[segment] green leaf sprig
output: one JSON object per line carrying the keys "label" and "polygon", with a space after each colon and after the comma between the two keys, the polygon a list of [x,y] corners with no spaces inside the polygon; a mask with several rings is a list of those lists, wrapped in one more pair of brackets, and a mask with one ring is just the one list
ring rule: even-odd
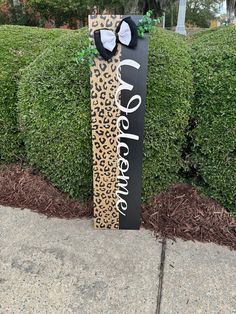
{"label": "green leaf sprig", "polygon": [[137,30],[138,28],[138,35],[140,38],[144,38],[145,34],[145,33],[150,32],[150,31],[152,28],[154,26],[159,23],[160,23],[160,18],[155,19],[151,17],[153,16],[153,14],[152,10],[148,10],[150,11],[147,11],[145,16],[140,20],[139,19]]}
{"label": "green leaf sprig", "polygon": [[76,53],[75,60],[77,64],[82,63],[90,65],[88,66],[93,66],[94,64],[94,58],[98,56],[99,54],[98,50],[96,48],[89,45],[87,47],[82,50]]}

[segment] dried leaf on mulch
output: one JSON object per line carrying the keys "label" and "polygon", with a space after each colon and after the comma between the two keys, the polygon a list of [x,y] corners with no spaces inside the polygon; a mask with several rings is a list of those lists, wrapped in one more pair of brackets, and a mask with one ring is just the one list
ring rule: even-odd
{"label": "dried leaf on mulch", "polygon": [[85,204],[81,204],[78,200],[69,198],[66,194],[62,193],[39,175],[33,173],[32,169],[24,169],[19,165],[10,165],[8,166],[1,166],[0,173],[0,204],[2,205],[23,208],[27,208],[38,212],[50,217],[67,218],[65,219],[88,217],[92,215],[92,202]]}
{"label": "dried leaf on mulch", "polygon": [[143,224],[146,228],[153,230],[157,236],[164,237],[174,240],[178,238],[185,240],[189,240],[205,242],[212,242],[221,245],[225,245],[232,249],[236,250],[236,218],[232,215],[223,207],[211,199],[201,196],[193,186],[186,184],[177,184],[172,186],[169,191],[161,193],[155,197],[147,204],[143,208],[142,214]]}

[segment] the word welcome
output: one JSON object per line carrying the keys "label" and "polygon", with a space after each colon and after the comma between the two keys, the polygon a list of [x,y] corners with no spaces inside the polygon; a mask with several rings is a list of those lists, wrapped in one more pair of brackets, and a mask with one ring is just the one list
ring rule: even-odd
{"label": "the word welcome", "polygon": [[139,136],[128,132],[130,126],[130,122],[127,116],[133,113],[138,110],[142,102],[141,95],[136,95],[132,96],[126,105],[121,103],[120,99],[121,99],[120,95],[121,91],[125,90],[132,91],[134,86],[126,82],[121,79],[121,66],[130,66],[136,69],[140,69],[140,64],[135,61],[130,59],[127,59],[120,62],[117,68],[117,77],[120,84],[116,92],[115,97],[115,101],[117,106],[121,113],[121,115],[117,121],[117,127],[119,131],[118,140],[117,152],[118,156],[118,164],[119,174],[117,178],[118,180],[118,189],[116,193],[118,199],[116,205],[117,211],[125,217],[128,206],[127,201],[123,198],[129,194],[128,186],[129,178],[127,174],[130,166],[127,157],[130,151],[128,144],[126,144],[120,140],[125,139],[139,141]]}

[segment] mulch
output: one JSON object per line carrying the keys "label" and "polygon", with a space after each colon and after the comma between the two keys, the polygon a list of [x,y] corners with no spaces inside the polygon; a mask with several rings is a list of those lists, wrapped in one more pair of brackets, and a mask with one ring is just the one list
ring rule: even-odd
{"label": "mulch", "polygon": [[82,204],[76,199],[69,198],[65,193],[60,192],[57,188],[54,187],[41,176],[39,174],[35,174],[29,167],[25,169],[19,165],[10,165],[0,167],[0,204],[5,206],[18,207],[23,209],[27,208],[50,217],[55,217],[69,219],[87,217],[92,217],[92,201]]}
{"label": "mulch", "polygon": [[231,249],[236,250],[236,218],[223,207],[213,200],[203,196],[191,185],[181,183],[173,186],[166,192],[161,193],[153,198],[149,203],[143,206],[142,217],[144,226],[149,229],[153,230],[158,237],[173,239],[180,238],[184,240],[188,240],[204,242],[212,242],[221,245],[227,246]]}
{"label": "mulch", "polygon": [[[157,237],[173,239],[180,238],[184,240],[188,240],[206,242],[212,242],[221,245],[227,246],[232,249],[236,250],[236,218],[232,215],[223,207],[211,199],[203,196],[193,186],[181,183],[173,186],[167,191],[159,194],[152,198],[148,203],[143,205],[142,212],[142,222],[144,227],[153,231]],[[20,165],[9,165],[0,167],[0,205],[23,208],[27,208],[50,217],[55,217],[69,219],[88,217],[92,217],[92,201],[85,203],[81,203],[77,199],[73,199],[53,186],[39,174],[35,173],[29,168],[25,168]]]}

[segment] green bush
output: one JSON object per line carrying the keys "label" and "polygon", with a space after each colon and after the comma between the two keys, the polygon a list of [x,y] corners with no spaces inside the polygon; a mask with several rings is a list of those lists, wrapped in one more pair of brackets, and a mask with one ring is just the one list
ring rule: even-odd
{"label": "green bush", "polygon": [[[84,199],[90,195],[92,190],[92,175],[90,113],[89,67],[83,64],[78,65],[74,62],[73,58],[77,51],[82,50],[88,43],[87,29],[79,30],[79,36],[75,33],[71,33],[57,41],[55,45],[44,52],[25,70],[21,81],[19,93],[19,110],[28,159],[31,165],[40,170],[52,183],[71,195]],[[188,122],[192,84],[190,54],[186,43],[182,38],[173,33],[155,29],[150,36],[148,87],[146,120],[145,125],[145,153],[143,173],[143,196],[147,197],[165,188],[171,183],[178,179],[178,172],[182,166],[181,153],[184,140],[184,131]]]}
{"label": "green bush", "polygon": [[192,80],[191,57],[189,47],[183,38],[171,32],[156,28],[152,33],[150,37],[149,52],[149,63],[148,84],[147,101],[145,123],[145,137],[143,175],[143,195],[145,198],[161,191],[166,188],[172,183],[179,180],[179,171],[183,167],[182,158],[182,148],[184,144],[184,133],[187,126],[191,106],[192,90]]}
{"label": "green bush", "polygon": [[197,183],[201,185],[206,194],[217,200],[228,208],[236,211],[236,101],[236,46],[235,42],[236,34],[236,27],[227,27],[201,33],[192,37],[192,54],[194,78],[195,98],[192,113],[193,129],[191,133],[193,145],[193,149],[191,157],[191,165],[195,170],[198,179]]}
{"label": "green bush", "polygon": [[24,67],[34,60],[37,55],[50,43],[58,37],[65,33],[65,31],[59,30],[49,30],[16,26],[0,26],[0,126],[0,162],[9,162],[14,161],[16,157],[20,155],[20,148],[19,135],[17,127],[17,117],[16,108],[18,83],[20,75],[20,69]]}
{"label": "green bush", "polygon": [[84,29],[78,33],[72,31],[56,41],[54,45],[43,52],[29,67],[25,69],[19,88],[19,106],[20,121],[29,162],[33,167],[37,169],[56,186],[73,196],[79,197],[81,199],[86,199],[91,192],[92,186],[92,174],[90,116],[90,96],[89,67],[83,64],[77,65],[74,60],[76,52],[83,49],[88,43],[87,30]]}

